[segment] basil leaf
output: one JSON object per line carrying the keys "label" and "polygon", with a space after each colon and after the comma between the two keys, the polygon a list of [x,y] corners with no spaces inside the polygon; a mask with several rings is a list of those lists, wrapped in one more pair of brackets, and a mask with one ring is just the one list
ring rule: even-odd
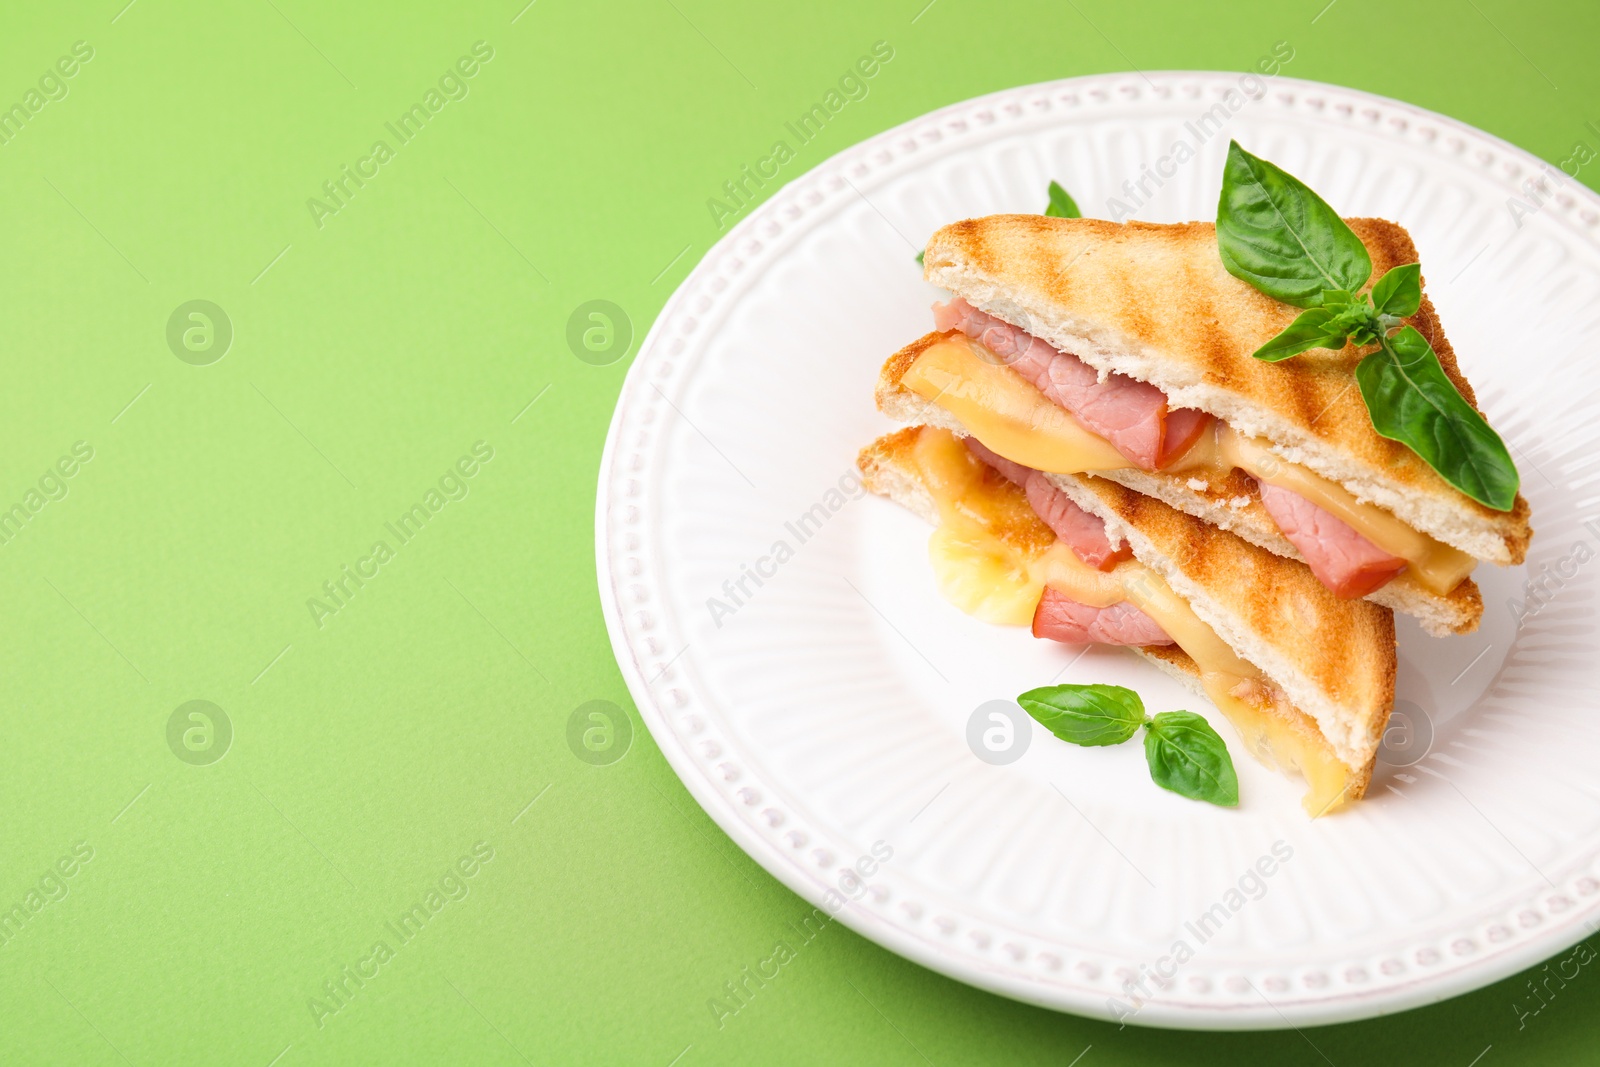
{"label": "basil leaf", "polygon": [[1277,362],[1314,348],[1342,349],[1347,336],[1330,323],[1336,317],[1327,308],[1317,307],[1303,312],[1287,327],[1253,353],[1254,358],[1270,362]]}
{"label": "basil leaf", "polygon": [[1325,201],[1297,179],[1231,142],[1226,162],[1216,224],[1219,254],[1226,269],[1264,294],[1299,307],[1317,306],[1325,290],[1357,291],[1371,278],[1371,261],[1365,246]]}
{"label": "basil leaf", "polygon": [[1052,180],[1048,187],[1049,203],[1045,211],[1046,217],[1071,218],[1081,218],[1081,212],[1073,199],[1060,184]]}
{"label": "basil leaf", "polygon": [[925,265],[924,262],[925,250],[918,252],[915,258],[919,266]]}
{"label": "basil leaf", "polygon": [[1390,337],[1380,339],[1381,348],[1361,360],[1355,375],[1377,433],[1405,444],[1453,486],[1480,503],[1500,511],[1512,509],[1519,485],[1519,475],[1502,440],[1478,412],[1469,405],[1445,374],[1429,342],[1415,328],[1406,325]]}
{"label": "basil leaf", "polygon": [[1133,691],[1121,686],[1064,684],[1035,689],[1020,695],[1016,700],[1032,717],[1058,738],[1081,746],[1102,746],[1119,744],[1131,738],[1146,721],[1142,699]]}
{"label": "basil leaf", "polygon": [[1160,713],[1146,725],[1145,750],[1152,779],[1162,787],[1190,798],[1230,807],[1238,804],[1238,784],[1235,770],[1225,743],[1204,718],[1187,710]]}
{"label": "basil leaf", "polygon": [[1371,297],[1378,313],[1404,318],[1417,312],[1421,298],[1420,264],[1414,263],[1397,266],[1385,273],[1372,287]]}

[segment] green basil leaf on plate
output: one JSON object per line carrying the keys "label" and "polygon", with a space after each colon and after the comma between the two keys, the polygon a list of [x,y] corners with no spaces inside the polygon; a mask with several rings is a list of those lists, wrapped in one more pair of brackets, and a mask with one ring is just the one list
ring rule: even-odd
{"label": "green basil leaf on plate", "polygon": [[1119,744],[1131,738],[1146,721],[1144,706],[1137,693],[1122,686],[1064,684],[1031,690],[1017,697],[1018,704],[1031,716],[1058,738],[1081,746],[1102,746]]}
{"label": "green basil leaf on plate", "polygon": [[1183,796],[1227,807],[1237,806],[1238,800],[1238,784],[1235,769],[1225,743],[1202,716],[1188,711],[1171,711],[1158,714],[1146,725],[1145,750],[1152,779],[1160,786]]}
{"label": "green basil leaf on plate", "polygon": [[1220,258],[1228,271],[1266,295],[1301,308],[1317,306],[1325,290],[1357,291],[1369,280],[1372,268],[1370,257],[1363,243],[1325,201],[1296,178],[1231,141],[1225,168],[1216,226]]}
{"label": "green basil leaf on plate", "polygon": [[1506,512],[1514,505],[1520,479],[1504,442],[1482,417],[1462,396],[1444,372],[1427,338],[1408,325],[1381,341],[1380,349],[1363,358],[1356,368],[1357,381],[1377,433],[1411,448],[1453,486],[1481,504]]}

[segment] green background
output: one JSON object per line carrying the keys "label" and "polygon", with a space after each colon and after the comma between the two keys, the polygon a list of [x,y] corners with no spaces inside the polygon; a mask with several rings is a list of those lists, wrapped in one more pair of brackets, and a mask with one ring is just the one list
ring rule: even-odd
{"label": "green background", "polygon": [[[1015,1004],[919,969],[834,924],[720,1030],[706,1002],[809,909],[736,849],[685,793],[635,718],[632,748],[609,766],[580,762],[567,740],[567,719],[584,701],[609,699],[634,714],[602,627],[593,562],[594,487],[603,438],[628,360],[595,367],[569,351],[565,323],[580,303],[605,298],[627,310],[636,343],[674,287],[719,236],[704,203],[880,39],[895,59],[784,172],[793,177],[861,138],[953,101],[1021,83],[1122,69],[1246,69],[1278,39],[1295,47],[1286,75],[1361,87],[1450,114],[1559,162],[1600,116],[1600,5],[1475,0],[1415,6],[1352,0],[1281,3],[729,3],[712,0],[325,6],[302,0],[101,0],[0,15],[0,105],[23,97],[81,39],[94,54],[0,151],[0,285],[6,373],[0,400],[0,510],[21,502],[76,441],[94,452],[0,550],[6,740],[0,799],[0,909],[21,903],[28,917],[0,949],[0,1063],[571,1063],[1055,1063],[1200,1062],[1524,1064],[1579,1061],[1600,1043],[1600,980],[1585,972],[1519,1025],[1526,975],[1441,1005],[1363,1024],[1259,1035],[1195,1035],[1115,1027]],[[197,367],[168,347],[168,317],[195,298],[223,308],[235,335],[223,359]],[[201,767],[167,740],[173,709],[198,698],[222,708],[233,730],[223,759]],[[403,147],[384,130],[480,39],[494,57]],[[407,545],[385,531],[481,440],[494,454]],[[405,945],[384,928],[476,847],[494,857]],[[395,153],[319,227],[306,203],[382,137]],[[320,1024],[308,1001],[382,937],[394,956]],[[396,552],[319,627],[306,603],[383,539]],[[35,913],[26,897],[74,847],[94,851]]]}

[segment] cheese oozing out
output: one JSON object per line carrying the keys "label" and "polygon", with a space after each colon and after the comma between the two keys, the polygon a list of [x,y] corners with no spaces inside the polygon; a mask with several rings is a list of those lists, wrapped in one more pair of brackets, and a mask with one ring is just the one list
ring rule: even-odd
{"label": "cheese oozing out", "polygon": [[[999,455],[1035,469],[1053,473],[1083,473],[1133,468],[1134,464],[975,341],[960,335],[933,344],[901,376],[904,387],[950,412],[976,438]],[[1427,590],[1445,596],[1473,571],[1476,559],[1417,530],[1384,509],[1359,501],[1344,487],[1274,453],[1263,439],[1246,437],[1217,419],[1210,430],[1163,470],[1167,473],[1222,477],[1236,467],[1262,482],[1292,491],[1346,523],[1386,553],[1407,561],[1407,569]]]}
{"label": "cheese oozing out", "polygon": [[935,502],[939,523],[930,539],[929,554],[938,589],[955,607],[984,621],[1004,625],[1029,625],[1046,585],[1081,603],[1103,608],[1129,600],[1157,622],[1198,668],[1202,688],[1238,731],[1251,753],[1265,764],[1301,772],[1310,787],[1301,802],[1308,813],[1318,816],[1345,803],[1353,771],[1337,758],[1311,718],[1293,706],[1257,668],[1237,655],[1154,570],[1133,559],[1123,561],[1103,572],[1081,561],[1035,514],[1022,491],[983,463],[950,431],[924,427],[918,436],[914,454],[919,477]]}

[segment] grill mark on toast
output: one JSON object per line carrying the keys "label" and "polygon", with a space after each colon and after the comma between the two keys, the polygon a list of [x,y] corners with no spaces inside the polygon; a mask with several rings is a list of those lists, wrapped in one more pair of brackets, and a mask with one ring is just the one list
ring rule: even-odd
{"label": "grill mark on toast", "polygon": [[[935,233],[928,243],[929,277],[942,276],[935,263],[987,278],[1017,295],[1010,299],[1058,307],[1125,335],[1134,346],[1164,353],[1167,374],[1174,385],[1201,382],[1267,409],[1402,491],[1443,500],[1476,529],[1502,540],[1512,564],[1523,560],[1530,535],[1527,502],[1519,497],[1511,512],[1496,512],[1460,494],[1402,444],[1380,437],[1372,428],[1352,373],[1358,357],[1352,348],[1338,354],[1312,352],[1278,365],[1251,360],[1251,352],[1294,320],[1300,309],[1281,304],[1226,273],[1216,252],[1214,225],[1207,223],[1162,224],[1032,216],[993,216],[956,223]],[[1370,250],[1374,281],[1393,266],[1419,260],[1405,228],[1386,220],[1354,217],[1346,221]],[[1432,343],[1447,377],[1475,407],[1477,398],[1465,380],[1427,294],[1410,321]],[[1061,279],[1060,261],[1086,241],[1093,247],[1074,262],[1069,289]],[[1165,308],[1167,313],[1152,321],[1153,309]]]}
{"label": "grill mark on toast", "polygon": [[1208,597],[1291,662],[1309,679],[1354,714],[1366,718],[1393,701],[1393,612],[1365,600],[1340,600],[1325,588],[1303,564],[1272,554],[1224,530],[1108,480],[1085,475],[1071,478],[1094,494],[1113,514],[1140,533],[1188,579],[1205,589]]}

